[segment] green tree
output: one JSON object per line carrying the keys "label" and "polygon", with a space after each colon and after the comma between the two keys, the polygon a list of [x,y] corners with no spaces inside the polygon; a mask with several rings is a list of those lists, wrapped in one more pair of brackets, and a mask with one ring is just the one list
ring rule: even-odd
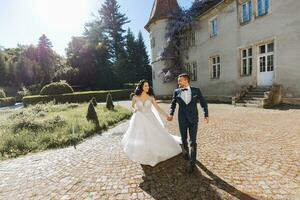
{"label": "green tree", "polygon": [[112,62],[112,70],[114,75],[113,79],[117,87],[120,87],[124,82],[123,80],[124,76],[123,72],[123,68],[126,68],[127,57],[126,52],[124,48],[125,44],[125,38],[123,34],[126,32],[123,28],[124,25],[130,22],[126,16],[120,12],[120,7],[116,0],[105,0],[101,8],[98,12],[100,16],[98,22],[101,26],[103,30],[103,33],[106,39],[108,51],[110,55],[110,59]]}
{"label": "green tree", "polygon": [[14,83],[18,86],[26,85],[25,86],[31,85],[37,83],[40,76],[41,68],[38,63],[34,60],[31,60],[27,57],[23,55],[21,55],[18,60],[15,64],[14,74],[16,83]]}
{"label": "green tree", "polygon": [[101,21],[99,21],[103,29],[103,32],[108,39],[108,47],[110,51],[112,54],[113,61],[115,61],[123,57],[125,52],[124,49],[125,39],[123,35],[126,31],[122,28],[125,24],[130,22],[126,16],[126,15],[121,13],[120,11],[120,7],[116,0],[105,0],[104,4],[103,4],[101,9],[98,11],[100,16]]}
{"label": "green tree", "polygon": [[37,48],[37,56],[38,62],[42,69],[43,74],[43,78],[42,83],[45,84],[49,83],[51,82],[54,75],[54,71],[55,61],[54,53],[52,49],[53,46],[52,45],[51,41],[47,38],[45,34],[43,34],[39,39],[38,45]]}
{"label": "green tree", "polygon": [[141,76],[137,79],[147,79],[151,84],[152,82],[152,69],[150,63],[149,57],[144,40],[141,32],[139,32],[138,35],[137,42],[137,46],[138,50],[137,53],[138,61],[140,68],[138,71],[138,72]]}
{"label": "green tree", "polygon": [[67,50],[67,58],[69,65],[77,69],[78,69],[78,75],[75,81],[75,83],[87,89],[110,89],[112,86],[112,73],[110,67],[108,52],[106,46],[104,42],[100,45],[93,44],[86,39],[86,37],[73,37],[71,42],[69,44]]}
{"label": "green tree", "polygon": [[0,49],[0,86],[4,86],[7,80],[7,63],[5,62],[5,58],[4,54]]}
{"label": "green tree", "polygon": [[124,83],[125,81],[128,83],[134,83],[137,81],[138,75],[138,69],[139,67],[137,62],[138,58],[138,49],[136,40],[134,35],[130,28],[129,28],[127,32],[126,39],[126,46],[127,58],[127,62],[126,67],[123,67],[123,71],[122,74],[126,74],[126,77],[124,77]]}

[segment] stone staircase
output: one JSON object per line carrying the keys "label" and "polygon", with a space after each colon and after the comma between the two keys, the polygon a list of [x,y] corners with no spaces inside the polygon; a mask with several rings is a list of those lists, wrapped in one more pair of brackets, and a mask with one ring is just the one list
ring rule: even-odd
{"label": "stone staircase", "polygon": [[240,92],[241,93],[234,98],[233,99],[232,103],[236,106],[247,107],[253,107],[264,108],[268,106],[270,102],[270,95],[271,87],[249,87]]}

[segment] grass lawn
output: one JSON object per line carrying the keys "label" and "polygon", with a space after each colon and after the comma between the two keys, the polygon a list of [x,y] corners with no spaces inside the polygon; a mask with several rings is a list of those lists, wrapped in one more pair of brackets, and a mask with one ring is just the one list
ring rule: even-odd
{"label": "grass lawn", "polygon": [[[70,145],[74,145],[88,137],[97,133],[94,123],[87,121],[86,116],[88,108],[88,103],[78,104],[54,104],[51,102],[47,104],[38,104],[33,106],[29,106],[20,110],[0,113],[0,160],[16,157],[20,155],[24,155],[30,152],[35,152],[51,148],[65,147]],[[97,113],[101,130],[105,130],[111,126],[125,119],[129,119],[131,115],[130,111],[120,106],[116,106],[114,111],[107,110],[104,105],[98,105],[95,109]]]}

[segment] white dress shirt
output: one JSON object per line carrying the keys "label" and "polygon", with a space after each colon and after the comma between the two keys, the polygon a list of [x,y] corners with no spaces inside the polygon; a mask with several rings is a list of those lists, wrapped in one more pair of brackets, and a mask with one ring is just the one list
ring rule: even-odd
{"label": "white dress shirt", "polygon": [[[190,86],[189,86],[185,88],[189,90],[181,91],[181,92],[180,96],[186,104],[190,103],[191,99],[191,89]],[[183,87],[182,89],[184,89]]]}

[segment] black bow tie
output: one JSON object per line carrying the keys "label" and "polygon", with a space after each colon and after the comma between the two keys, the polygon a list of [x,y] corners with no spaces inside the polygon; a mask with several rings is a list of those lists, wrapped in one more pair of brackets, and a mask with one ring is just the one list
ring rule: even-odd
{"label": "black bow tie", "polygon": [[183,88],[183,89],[180,90],[182,91],[188,91],[188,89],[187,88]]}

